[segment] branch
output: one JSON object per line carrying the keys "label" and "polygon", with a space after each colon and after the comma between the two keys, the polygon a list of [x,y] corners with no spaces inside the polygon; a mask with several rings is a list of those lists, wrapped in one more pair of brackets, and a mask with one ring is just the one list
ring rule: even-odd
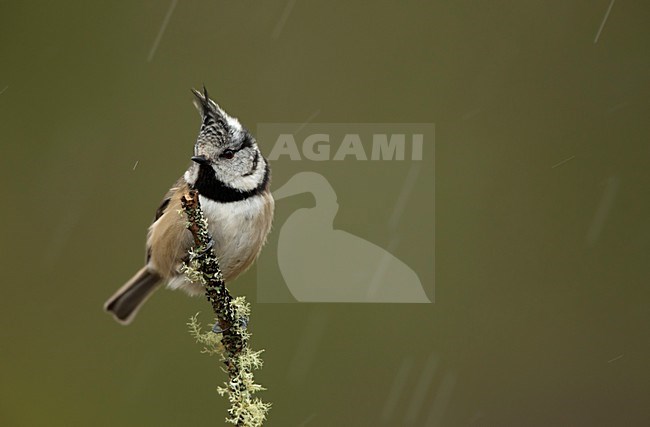
{"label": "branch", "polygon": [[[195,315],[189,322],[190,331],[195,338],[206,346],[205,351],[209,353],[219,353],[225,365],[229,377],[225,388],[219,386],[218,390],[221,395],[227,394],[231,405],[227,421],[238,426],[261,426],[271,405],[263,402],[258,398],[253,398],[253,393],[264,389],[254,382],[252,370],[262,367],[262,361],[260,357],[262,351],[254,352],[247,346],[250,335],[246,329],[250,308],[244,297],[233,298],[226,287],[214,249],[214,244],[201,208],[197,191],[191,189],[181,200],[181,205],[188,219],[187,227],[193,236],[196,247],[189,254],[189,260],[183,267],[183,271],[191,282],[204,284],[206,291],[206,298],[211,305],[217,320],[218,330],[203,333]],[[221,339],[213,339],[216,333]]]}

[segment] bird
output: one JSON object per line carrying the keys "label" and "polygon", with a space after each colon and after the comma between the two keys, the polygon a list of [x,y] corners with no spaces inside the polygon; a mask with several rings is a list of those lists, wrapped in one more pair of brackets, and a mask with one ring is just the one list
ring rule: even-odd
{"label": "bird", "polygon": [[142,305],[157,289],[164,285],[171,289],[180,289],[191,295],[199,295],[205,291],[203,284],[190,282],[180,270],[194,242],[191,233],[186,227],[187,220],[181,209],[181,197],[192,189],[198,192],[200,205],[214,243],[214,249],[219,261],[224,280],[229,283],[249,268],[259,255],[271,228],[274,210],[274,201],[270,189],[270,165],[262,154],[254,137],[240,123],[238,119],[229,115],[210,97],[204,85],[202,93],[192,88],[194,103],[201,115],[201,125],[194,148],[190,166],[165,195],[157,210],[147,235],[145,265],[107,300],[103,307],[121,324],[130,324]]}

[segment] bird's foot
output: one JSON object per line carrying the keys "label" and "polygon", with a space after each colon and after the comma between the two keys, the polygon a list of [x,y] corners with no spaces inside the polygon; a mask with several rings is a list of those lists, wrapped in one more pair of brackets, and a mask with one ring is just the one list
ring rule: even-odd
{"label": "bird's foot", "polygon": [[207,255],[214,247],[215,243],[213,239],[210,239],[209,244],[204,247],[202,246],[197,253],[197,254],[199,257],[203,257]]}
{"label": "bird's foot", "polygon": [[[217,321],[212,328],[212,332],[216,334],[220,334],[228,330],[229,330],[229,328],[223,329],[221,327]],[[248,318],[242,318],[241,317],[240,322],[242,329],[246,329],[248,324]]]}

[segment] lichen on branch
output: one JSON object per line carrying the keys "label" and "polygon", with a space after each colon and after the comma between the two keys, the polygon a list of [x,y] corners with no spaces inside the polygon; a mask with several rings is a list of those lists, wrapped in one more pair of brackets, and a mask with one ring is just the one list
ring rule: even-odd
{"label": "lichen on branch", "polygon": [[204,331],[196,315],[191,318],[188,324],[192,336],[204,347],[203,352],[210,354],[218,354],[225,365],[228,378],[223,387],[217,389],[220,395],[227,395],[231,405],[228,411],[229,416],[226,421],[238,426],[253,427],[262,426],[271,405],[253,397],[254,393],[265,389],[254,381],[253,370],[262,367],[261,351],[252,351],[248,345],[250,335],[246,327],[250,313],[250,306],[243,296],[233,298],[227,288],[220,269],[218,259],[213,249],[214,243],[208,229],[207,223],[201,210],[198,194],[195,190],[191,190],[181,198],[182,208],[188,219],[187,227],[193,235],[195,246],[189,253],[189,258],[182,269],[187,278],[193,282],[205,285],[207,300],[211,305],[221,333],[216,333],[211,330]]}

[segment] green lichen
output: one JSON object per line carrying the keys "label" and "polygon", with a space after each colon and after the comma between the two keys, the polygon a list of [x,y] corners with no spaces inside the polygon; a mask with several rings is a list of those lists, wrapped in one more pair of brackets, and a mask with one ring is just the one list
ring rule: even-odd
{"label": "green lichen", "polygon": [[232,298],[223,279],[218,260],[212,248],[213,242],[208,230],[208,225],[202,213],[196,193],[191,193],[189,198],[182,199],[183,209],[188,219],[188,225],[197,243],[197,248],[190,251],[188,261],[182,266],[182,271],[190,281],[205,285],[206,296],[216,316],[216,320],[223,332],[217,334],[210,330],[204,331],[196,315],[190,318],[188,325],[190,333],[203,347],[202,353],[217,354],[225,365],[228,378],[223,387],[216,388],[219,394],[228,397],[230,404],[226,421],[238,426],[253,427],[261,427],[272,405],[253,396],[256,392],[264,390],[262,386],[255,383],[253,371],[262,367],[261,351],[254,351],[247,345],[251,336],[246,327],[251,313],[250,306],[243,296]]}
{"label": "green lichen", "polygon": [[219,355],[223,354],[224,350],[221,340],[221,336],[215,333],[210,330],[204,331],[202,326],[198,319],[198,313],[192,316],[187,324],[191,335],[198,343],[204,346],[201,352],[207,354],[212,355],[219,354]]}
{"label": "green lichen", "polygon": [[[223,387],[217,387],[217,392],[222,396],[227,396],[230,404],[228,411],[229,416],[226,421],[237,426],[258,427],[262,426],[271,407],[271,403],[266,403],[252,395],[266,389],[255,382],[253,371],[262,367],[263,363],[261,356],[264,350],[254,351],[246,345],[232,357],[228,356],[229,352],[222,343],[223,334],[214,333],[211,329],[204,329],[198,319],[198,313],[192,316],[187,324],[191,335],[199,343],[203,345],[202,353],[219,356],[221,361],[227,364],[229,376]],[[233,308],[236,313],[239,308],[245,308],[241,313],[250,313],[249,306],[243,297],[236,298],[238,306]],[[248,338],[250,335],[243,326],[234,326],[233,329],[241,329],[241,333]],[[235,372],[234,376],[229,374]]]}
{"label": "green lichen", "polygon": [[194,283],[199,283],[205,285],[206,283],[204,275],[200,270],[200,264],[197,260],[193,258],[192,251],[190,251],[190,261],[184,263],[181,267],[181,272],[186,276],[188,280]]}

